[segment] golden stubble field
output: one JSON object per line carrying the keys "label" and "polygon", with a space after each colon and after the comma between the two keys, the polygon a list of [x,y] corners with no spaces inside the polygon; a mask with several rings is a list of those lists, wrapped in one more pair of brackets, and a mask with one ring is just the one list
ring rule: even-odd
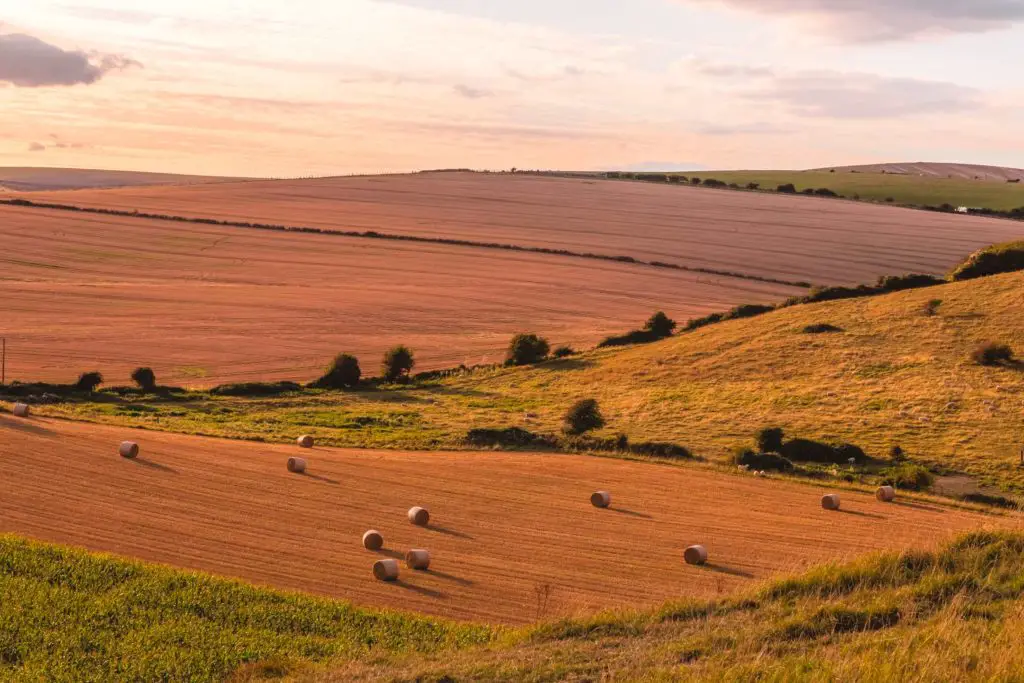
{"label": "golden stubble field", "polygon": [[878,276],[911,272],[942,273],[978,248],[1020,237],[1021,228],[1016,222],[926,212],[847,201],[645,183],[500,174],[456,173],[428,173],[408,175],[223,183],[205,185],[89,190],[25,195],[32,200],[205,218],[449,238],[595,252],[819,284],[853,284],[875,280]]}
{"label": "golden stubble field", "polygon": [[360,357],[365,375],[377,375],[384,350],[401,342],[415,350],[420,370],[500,362],[512,334],[534,331],[557,343],[589,347],[605,336],[636,327],[660,308],[682,320],[749,301],[772,302],[799,290],[784,286],[603,261],[486,249],[244,229],[1,206],[0,211],[0,334],[8,338],[7,380],[71,382],[83,371],[100,369],[111,383],[125,384],[134,366],[152,366],[161,382],[199,386],[249,380],[312,380],[320,374],[331,356],[344,350]]}
{"label": "golden stubble field", "polygon": [[[1011,523],[1015,518],[990,517],[937,505],[908,502],[883,505],[867,494],[842,492],[843,512],[828,513],[818,505],[822,490],[814,486],[686,468],[576,456],[517,453],[411,453],[314,449],[219,440],[33,418],[26,421],[0,414],[0,531],[244,579],[256,583],[343,598],[359,604],[400,608],[464,620],[516,623],[618,607],[652,606],[672,598],[714,596],[767,577],[875,550],[931,547],[964,530]],[[434,554],[429,573],[404,569],[399,584],[383,584],[371,578],[372,561],[412,548],[427,548]],[[682,563],[683,548],[695,542],[708,546],[711,564],[699,569]],[[386,550],[375,554],[361,548],[361,534],[372,527],[384,533]],[[412,505],[426,506],[431,512],[430,528],[412,527],[405,515]],[[142,448],[138,461],[120,459],[116,449],[123,439],[136,440]],[[310,461],[307,476],[288,474],[284,463],[291,455],[301,455]],[[597,488],[613,492],[612,510],[591,507],[589,496]]]}

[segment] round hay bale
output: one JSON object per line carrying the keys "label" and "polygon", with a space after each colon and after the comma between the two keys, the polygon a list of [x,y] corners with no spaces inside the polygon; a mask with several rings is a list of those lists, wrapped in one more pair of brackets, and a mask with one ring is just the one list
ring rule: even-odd
{"label": "round hay bale", "polygon": [[687,548],[684,552],[684,559],[687,564],[700,566],[706,564],[708,559],[708,554],[706,548],[700,545],[695,545]]}
{"label": "round hay bale", "polygon": [[411,508],[408,512],[408,517],[410,522],[414,525],[424,527],[428,525],[430,516],[428,510],[419,506]]}
{"label": "round hay bale", "polygon": [[602,508],[608,508],[611,503],[611,496],[609,492],[605,491],[599,491],[591,494],[591,502],[595,507]]}
{"label": "round hay bale", "polygon": [[289,472],[301,474],[306,472],[307,462],[304,458],[290,457],[287,462],[287,468]]}
{"label": "round hay bale", "polygon": [[139,447],[137,443],[129,441],[125,441],[120,444],[119,451],[120,456],[127,459],[133,459],[137,457],[139,453]]}
{"label": "round hay bale", "polygon": [[15,403],[13,410],[13,414],[18,417],[25,418],[29,416],[30,412],[30,408],[28,404],[22,403]]}
{"label": "round hay bale", "polygon": [[830,494],[822,497],[821,502],[822,508],[826,510],[835,511],[840,510],[840,499],[838,495],[834,494]]}
{"label": "round hay bale", "polygon": [[298,446],[302,448],[309,449],[313,448],[314,444],[314,438],[309,435],[303,435],[298,438],[297,441]]}
{"label": "round hay bale", "polygon": [[896,497],[896,491],[894,487],[890,486],[881,486],[876,492],[876,499],[882,502],[893,502]]}
{"label": "round hay bale", "polygon": [[399,563],[393,559],[385,559],[376,561],[373,565],[373,573],[376,579],[381,581],[392,582],[397,580],[399,576]]}
{"label": "round hay bale", "polygon": [[414,549],[407,552],[405,558],[407,566],[411,569],[423,571],[428,569],[430,564],[430,555],[428,551],[423,549]]}
{"label": "round hay bale", "polygon": [[365,549],[372,551],[377,551],[383,548],[384,542],[383,536],[377,530],[370,530],[365,532],[362,538],[362,543]]}

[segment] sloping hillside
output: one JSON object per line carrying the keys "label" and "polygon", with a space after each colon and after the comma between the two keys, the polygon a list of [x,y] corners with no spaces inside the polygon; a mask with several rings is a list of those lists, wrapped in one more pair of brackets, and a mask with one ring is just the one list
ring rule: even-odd
{"label": "sloping hillside", "polygon": [[0,187],[13,192],[19,191],[24,192],[105,188],[141,186],[196,184],[241,179],[217,177],[144,172],[40,167],[0,167]]}
{"label": "sloping hillside", "polygon": [[[539,434],[558,434],[567,408],[580,398],[597,398],[608,423],[600,435],[626,434],[633,441],[666,441],[681,444],[712,460],[724,459],[762,427],[783,427],[789,435],[850,442],[883,459],[896,444],[915,460],[980,476],[984,482],[1024,488],[1024,470],[1019,465],[1024,404],[1024,371],[1019,364],[993,367],[977,366],[968,356],[983,341],[994,340],[1024,352],[1024,272],[882,296],[792,307],[752,319],[726,322],[645,346],[595,352],[530,368],[483,370],[425,384],[348,393],[309,391],[277,399],[249,399],[202,395],[183,402],[122,398],[101,403],[68,404],[46,408],[53,414],[196,433],[290,441],[298,430],[309,430],[325,442],[337,445],[416,448],[462,447],[467,430],[476,427],[520,427]],[[804,334],[803,328],[826,323],[842,331],[824,334]],[[935,315],[925,309],[934,299]]]}
{"label": "sloping hillside", "polygon": [[1003,182],[1009,180],[1024,179],[1024,169],[985,165],[958,163],[912,162],[908,163],[889,163],[833,167],[816,170],[843,172],[880,173],[935,178],[954,178],[968,180],[979,180]]}

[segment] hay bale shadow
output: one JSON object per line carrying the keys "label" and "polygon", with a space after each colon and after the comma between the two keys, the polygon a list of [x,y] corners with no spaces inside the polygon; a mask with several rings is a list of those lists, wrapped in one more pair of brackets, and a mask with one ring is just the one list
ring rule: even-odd
{"label": "hay bale shadow", "polygon": [[463,539],[474,540],[474,537],[465,533],[445,527],[432,524],[429,524],[426,529],[450,536]]}
{"label": "hay bale shadow", "polygon": [[340,482],[320,475],[312,474],[306,472],[302,472],[301,476],[308,478],[312,480],[324,483],[331,485],[340,485]]}
{"label": "hay bale shadow", "polygon": [[704,568],[711,572],[749,579],[753,579],[754,577],[753,573],[709,562],[703,565]]}
{"label": "hay bale shadow", "polygon": [[842,509],[837,510],[836,512],[849,515],[870,518],[885,520],[887,517],[883,515],[854,510]]}
{"label": "hay bale shadow", "polygon": [[653,520],[654,518],[652,515],[622,508],[614,507],[608,507],[610,511],[625,515],[644,519]]}
{"label": "hay bale shadow", "polygon": [[9,428],[38,436],[55,437],[55,432],[32,421],[32,417],[26,418],[17,418],[9,419],[5,417],[1,422],[5,428]]}
{"label": "hay bale shadow", "polygon": [[392,584],[409,591],[420,594],[435,599],[442,599],[446,597],[445,593],[431,589],[411,584],[403,580],[399,579]]}
{"label": "hay bale shadow", "polygon": [[473,586],[474,584],[473,580],[466,579],[435,570],[431,569],[424,572],[430,575],[435,576],[441,579],[452,582],[465,587]]}
{"label": "hay bale shadow", "polygon": [[136,457],[131,459],[129,461],[140,466],[156,470],[173,474],[178,474],[177,470],[169,466],[158,463],[141,458]]}
{"label": "hay bale shadow", "polygon": [[387,548],[375,551],[372,551],[376,553],[388,557],[392,559],[400,560],[404,560],[405,554],[400,551],[388,549]]}
{"label": "hay bale shadow", "polygon": [[943,514],[947,512],[946,509],[939,507],[925,504],[898,500],[896,500],[889,503],[897,506],[910,508],[918,510]]}

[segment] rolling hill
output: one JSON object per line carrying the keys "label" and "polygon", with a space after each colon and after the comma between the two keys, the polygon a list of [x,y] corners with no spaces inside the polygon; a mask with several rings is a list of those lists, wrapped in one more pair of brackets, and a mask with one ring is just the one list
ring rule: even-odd
{"label": "rolling hill", "polygon": [[236,178],[125,171],[39,167],[0,167],[0,187],[10,192],[26,192],[87,189],[139,186],[176,185],[221,182],[228,180],[241,180]]}
{"label": "rolling hill", "polygon": [[947,178],[1004,182],[1010,180],[1024,180],[1024,169],[974,164],[923,162],[913,162],[911,163],[892,163],[831,167],[813,170],[822,171],[852,172],[914,176],[929,178]]}
{"label": "rolling hill", "polygon": [[[716,190],[685,186],[526,175],[451,172],[407,175],[254,182],[33,194],[29,199],[82,206],[211,219],[466,240],[587,252],[819,284],[848,284],[870,281],[882,275],[910,272],[942,273],[974,249],[1019,237],[1024,229],[1020,223],[916,211],[810,197]],[[1014,187],[1021,196],[1015,206],[1024,205],[1024,186]]]}

